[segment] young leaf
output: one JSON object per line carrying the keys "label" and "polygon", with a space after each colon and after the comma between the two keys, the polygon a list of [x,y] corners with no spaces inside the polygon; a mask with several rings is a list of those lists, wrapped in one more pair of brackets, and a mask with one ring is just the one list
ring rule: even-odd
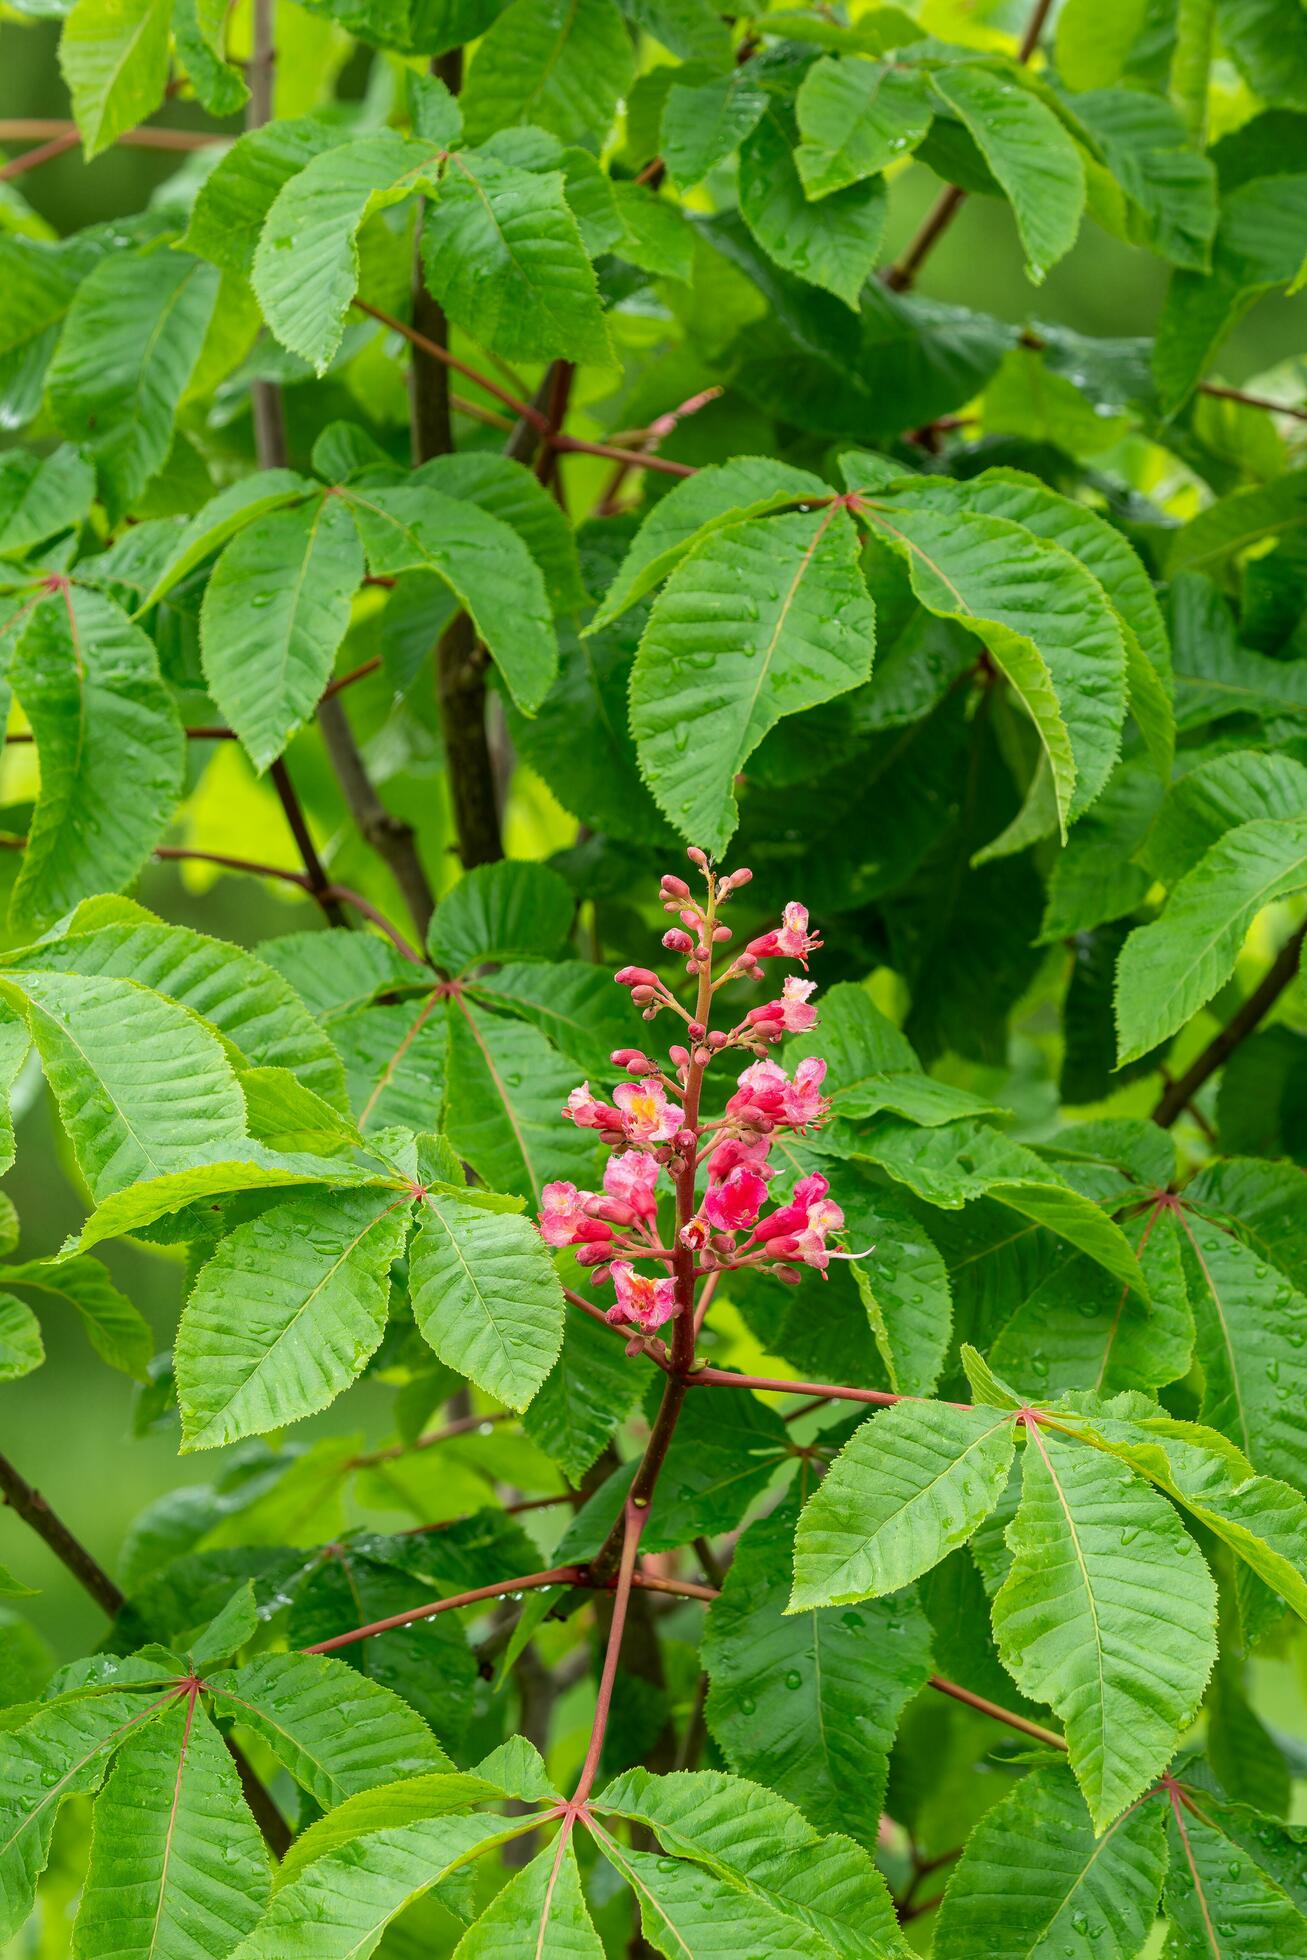
{"label": "young leaf", "polygon": [[[1021,1502],[1009,1534],[1013,1565],[993,1605],[993,1621],[1000,1657],[1024,1694],[1049,1704],[1065,1724],[1070,1761],[1100,1832],[1162,1772],[1198,1708],[1215,1658],[1216,1593],[1207,1565],[1170,1505],[1123,1465],[1041,1429],[1027,1431]],[[1157,1601],[1166,1601],[1166,1640],[1157,1634]]]}
{"label": "young leaf", "polygon": [[45,1355],[39,1324],[30,1308],[10,1294],[0,1292],[0,1380],[20,1379],[42,1365]]}
{"label": "young leaf", "polygon": [[201,641],[205,675],[214,700],[260,771],[276,759],[300,724],[314,711],[349,623],[352,598],[363,577],[363,551],[350,512],[338,498],[330,498],[255,518],[226,546],[208,582],[201,614]]}
{"label": "young leaf", "polygon": [[274,1207],[242,1225],[223,1240],[197,1280],[179,1324],[175,1362],[186,1449],[207,1448],[274,1429],[325,1406],[355,1377],[382,1337],[389,1305],[389,1268],[402,1250],[410,1218],[406,1195],[387,1188],[305,1195]]}
{"label": "young leaf", "polygon": [[42,781],[27,847],[10,902],[10,921],[18,931],[46,926],[93,891],[119,888],[133,878],[167,823],[181,791],[184,743],[176,708],[161,681],[154,646],[107,597],[63,582],[34,604],[9,667],[14,689],[32,724],[42,765]]}
{"label": "young leaf", "polygon": [[562,1342],[564,1303],[547,1251],[530,1222],[521,1216],[482,1208],[474,1196],[436,1187],[426,1194],[409,1259],[414,1313],[423,1335],[441,1359],[512,1408],[525,1408],[552,1368]]}
{"label": "young leaf", "polygon": [[717,852],[724,848],[739,821],[733,788],[736,775],[768,730],[781,718],[843,693],[868,679],[876,618],[858,567],[856,535],[847,515],[832,504],[824,510],[747,523],[708,536],[676,569],[652,611],[631,678],[631,711],[641,768],[659,805],[680,833]]}
{"label": "young leaf", "polygon": [[763,1782],[797,1805],[817,1830],[847,1833],[872,1852],[877,1845],[889,1751],[904,1707],[924,1684],[930,1668],[930,1628],[912,1595],[899,1595],[848,1611],[818,1610],[786,1617],[788,1559],[797,1508],[787,1502],[746,1529],[706,1625],[700,1656],[711,1685],[705,1709],[708,1726],[732,1769]]}
{"label": "young leaf", "polygon": [[1068,1951],[1077,1958],[1092,1951],[1098,1960],[1136,1960],[1153,1925],[1166,1867],[1164,1802],[1153,1799],[1130,1810],[1096,1837],[1083,1798],[1065,1767],[1051,1765],[1033,1770],[980,1821],[951,1877],[936,1927],[936,1945],[953,1960],[988,1960],[1000,1950],[1038,1960]]}
{"label": "young leaf", "polygon": [[986,1408],[957,1409],[942,1403],[902,1402],[868,1419],[844,1448],[801,1514],[795,1540],[795,1579],[789,1611],[852,1602],[897,1591],[962,1544],[995,1506],[1006,1482],[1016,1445],[1011,1414]]}

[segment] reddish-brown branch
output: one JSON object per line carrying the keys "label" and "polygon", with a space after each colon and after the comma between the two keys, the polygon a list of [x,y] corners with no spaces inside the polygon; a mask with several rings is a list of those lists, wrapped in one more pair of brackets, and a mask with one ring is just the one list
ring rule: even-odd
{"label": "reddish-brown branch", "polygon": [[513,1419],[510,1411],[498,1411],[490,1413],[474,1413],[457,1418],[441,1427],[418,1436],[412,1443],[399,1442],[351,1458],[346,1467],[350,1469],[364,1468],[437,1446],[447,1440],[479,1430],[484,1425],[496,1424]]}
{"label": "reddish-brown branch", "polygon": [[[220,133],[139,125],[119,135],[115,140],[117,146],[173,152],[188,152],[202,149],[229,140]],[[36,118],[0,118],[0,143],[46,139],[58,139],[62,149],[74,147],[80,138],[76,123],[62,119]],[[46,159],[33,153],[15,160],[29,168]]]}
{"label": "reddish-brown branch", "polygon": [[[382,657],[378,654],[349,672],[332,680],[325,688],[321,699],[326,700],[377,671],[382,666]],[[184,732],[189,740],[238,740],[236,731],[224,725],[214,724],[187,725]],[[30,744],[35,739],[31,730],[16,730],[5,734],[5,744]],[[393,580],[379,581],[365,580],[365,583],[382,582],[388,585],[393,584]]]}
{"label": "reddish-brown branch", "polygon": [[647,1501],[638,1500],[632,1493],[625,1502],[622,1525],[623,1537],[614,1604],[588,1748],[578,1783],[568,1808],[574,1814],[584,1806],[595,1781],[611,1706],[628,1606],[635,1576],[639,1543],[648,1515]]}
{"label": "reddish-brown branch", "polygon": [[687,1387],[719,1386],[776,1392],[784,1392],[813,1397],[819,1400],[840,1399],[885,1406],[892,1405],[908,1398],[890,1392],[832,1384],[823,1384],[779,1378],[745,1375],[708,1367],[701,1367],[688,1374]]}
{"label": "reddish-brown branch", "polygon": [[1047,1746],[1064,1751],[1067,1746],[1063,1737],[939,1675],[933,1674],[929,1677],[928,1686],[968,1706],[1029,1736]]}
{"label": "reddish-brown branch", "polygon": [[54,159],[76,147],[80,136],[74,125],[68,130],[31,149],[0,167],[0,182],[9,182],[44,163]]}
{"label": "reddish-brown branch", "polygon": [[356,296],[352,303],[354,308],[372,317],[432,358],[463,376],[541,432],[548,426],[545,415],[457,357],[450,350],[397,317]]}
{"label": "reddish-brown branch", "polygon": [[586,1575],[582,1567],[562,1566],[506,1580],[498,1584],[477,1588],[433,1602],[341,1634],[302,1649],[305,1654],[328,1653],[361,1640],[425,1619],[486,1601],[502,1599],[515,1594],[551,1586],[584,1584]]}

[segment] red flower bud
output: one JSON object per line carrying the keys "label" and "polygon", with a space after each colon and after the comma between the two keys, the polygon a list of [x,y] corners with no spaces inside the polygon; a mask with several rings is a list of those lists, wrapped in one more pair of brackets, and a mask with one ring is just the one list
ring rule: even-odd
{"label": "red flower bud", "polygon": [[698,867],[706,870],[709,862],[706,854],[698,847],[692,847],[687,848],[687,858]]}
{"label": "red flower bud", "polygon": [[728,1033],[723,1030],[713,1030],[707,1034],[707,1043],[710,1050],[719,1050],[727,1045],[730,1038]]}
{"label": "red flower bud", "polygon": [[[655,987],[643,983],[632,986],[631,995],[633,1002],[638,1005],[645,1005],[653,1001],[656,997]],[[653,1014],[646,1014],[644,1018],[649,1019],[654,1018]]]}
{"label": "red flower bud", "polygon": [[601,1242],[594,1242],[581,1245],[576,1250],[577,1263],[582,1266],[595,1266],[612,1257],[612,1245],[606,1240]]}
{"label": "red flower bud", "polygon": [[691,1021],[687,1027],[687,1034],[692,1041],[701,1041],[704,1037],[706,1030],[703,1024],[697,1021]]}
{"label": "red flower bud", "polygon": [[693,948],[693,942],[688,933],[682,929],[674,927],[668,930],[662,937],[662,943],[664,947],[671,951],[679,953],[687,953]]}
{"label": "red flower bud", "polygon": [[674,1065],[680,1068],[688,1066],[690,1061],[689,1051],[679,1044],[672,1046],[669,1050],[669,1055]]}
{"label": "red flower bud", "polygon": [[634,1074],[641,1074],[656,1066],[642,1051],[632,1048],[623,1048],[611,1052],[610,1061],[614,1066],[623,1068]]}
{"label": "red flower bud", "polygon": [[614,974],[615,983],[630,987],[641,986],[655,988],[659,985],[657,975],[650,970],[639,966],[627,965]]}
{"label": "red flower bud", "polygon": [[690,895],[690,889],[687,883],[679,877],[672,874],[664,874],[661,880],[661,889],[664,895],[681,899],[687,899]]}

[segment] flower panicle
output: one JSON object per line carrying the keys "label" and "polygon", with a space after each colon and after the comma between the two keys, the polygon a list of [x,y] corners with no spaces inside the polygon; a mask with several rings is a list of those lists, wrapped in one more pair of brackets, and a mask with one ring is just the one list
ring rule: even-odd
{"label": "flower panicle", "polygon": [[[569,1096],[561,1114],[610,1150],[598,1192],[559,1179],[542,1191],[538,1228],[549,1246],[571,1246],[595,1285],[612,1285],[616,1298],[606,1318],[648,1334],[683,1311],[697,1279],[716,1270],[754,1269],[795,1284],[806,1266],[825,1275],[831,1258],[854,1257],[833,1240],[845,1221],[822,1173],[801,1175],[788,1198],[769,1206],[769,1188],[778,1168],[769,1159],[777,1136],[810,1134],[827,1118],[826,1061],[807,1055],[788,1071],[767,1052],[789,1034],[806,1034],[817,1025],[816,983],[806,976],[809,957],[823,945],[800,901],[786,903],[779,926],[749,940],[742,952],[724,952],[734,934],[719,919],[720,908],[753,878],[747,867],[719,874],[701,850],[687,852],[707,886],[700,898],[684,878],[668,872],[660,881],[660,903],[676,919],[661,939],[696,984],[697,1013],[729,982],[758,984],[766,979],[765,960],[790,959],[805,971],[784,977],[778,996],[750,1009],[732,1027],[712,1028],[678,1000],[666,978],[649,966],[625,965],[614,975],[648,1023],[670,1010],[684,1023],[683,1039],[671,1044],[664,1064],[639,1047],[618,1047],[609,1059],[625,1076],[606,1100],[583,1081]],[[718,1117],[699,1115],[700,1088],[709,1065],[732,1050],[749,1057]],[[669,1243],[660,1243],[657,1216],[663,1174],[678,1193],[678,1221]],[[644,1273],[635,1261],[653,1261],[663,1272]]]}

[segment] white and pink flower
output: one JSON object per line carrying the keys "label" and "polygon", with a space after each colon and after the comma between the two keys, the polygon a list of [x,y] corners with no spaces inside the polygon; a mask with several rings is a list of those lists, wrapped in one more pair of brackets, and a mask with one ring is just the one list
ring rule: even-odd
{"label": "white and pink flower", "polygon": [[628,1141],[635,1143],[660,1143],[669,1140],[683,1125],[683,1110],[669,1101],[660,1083],[647,1079],[619,1084],[614,1093],[614,1100],[620,1113],[621,1128]]}
{"label": "white and pink flower", "polygon": [[611,1324],[633,1323],[646,1333],[651,1333],[677,1313],[675,1282],[671,1277],[658,1278],[638,1272],[628,1261],[613,1261],[611,1272],[617,1295],[616,1303],[605,1316]]}
{"label": "white and pink flower", "polygon": [[747,1229],[754,1225],[767,1198],[767,1182],[757,1171],[746,1165],[736,1165],[720,1183],[711,1183],[704,1197],[701,1213],[715,1229],[726,1232],[734,1232]]}
{"label": "white and pink flower", "polygon": [[636,1217],[652,1218],[657,1210],[656,1183],[660,1173],[660,1167],[656,1158],[644,1152],[631,1150],[613,1156],[605,1167],[603,1175],[604,1190],[613,1201],[629,1208]]}
{"label": "white and pink flower", "polygon": [[804,1032],[815,1026],[818,1018],[816,1009],[809,1004],[810,997],[816,990],[816,982],[790,975],[783,982],[781,998],[750,1010],[746,1018],[748,1025],[778,1035],[784,1032]]}
{"label": "white and pink flower", "polygon": [[821,936],[809,932],[809,915],[806,907],[798,902],[790,902],[784,908],[782,926],[750,942],[746,950],[753,958],[784,957],[798,959],[806,969],[809,954],[822,946]]}
{"label": "white and pink flower", "polygon": [[558,1180],[543,1186],[538,1220],[541,1236],[548,1245],[560,1247],[583,1243],[601,1243],[612,1238],[611,1225],[591,1215],[587,1207],[594,1204],[597,1194],[581,1191],[572,1181]]}
{"label": "white and pink flower", "polygon": [[611,1106],[592,1096],[587,1081],[571,1091],[562,1112],[563,1116],[583,1128],[608,1129],[616,1130],[621,1127],[621,1119],[616,1110]]}

